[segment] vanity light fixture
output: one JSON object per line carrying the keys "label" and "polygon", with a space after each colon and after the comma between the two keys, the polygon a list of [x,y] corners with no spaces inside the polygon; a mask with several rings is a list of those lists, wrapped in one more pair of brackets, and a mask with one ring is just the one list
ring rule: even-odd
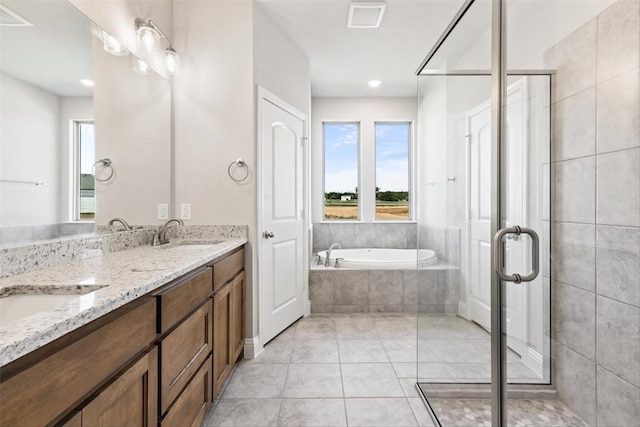
{"label": "vanity light fixture", "polygon": [[133,69],[136,73],[144,75],[148,74],[149,69],[149,65],[144,61],[134,56],[133,57]]}
{"label": "vanity light fixture", "polygon": [[126,56],[130,53],[117,39],[107,33],[107,32],[103,31],[101,37],[103,43],[103,47],[105,51],[113,55],[118,56]]}
{"label": "vanity light fixture", "polygon": [[168,74],[174,76],[180,73],[180,57],[170,45],[163,53],[163,57],[166,68]]}
{"label": "vanity light fixture", "polygon": [[85,86],[90,87],[94,87],[95,85],[94,81],[89,79],[80,79],[80,83],[81,83]]}
{"label": "vanity light fixture", "polygon": [[[165,50],[161,52],[163,62],[168,75],[174,76],[180,73],[180,57],[173,48],[171,42],[161,29],[150,19],[146,21],[138,17],[134,23],[136,31],[138,46],[144,49],[145,53],[149,55],[153,55],[158,53],[161,47],[161,40],[165,39],[169,45]],[[134,62],[134,71],[139,72],[136,67],[138,63]]]}
{"label": "vanity light fixture", "polygon": [[376,88],[380,86],[381,85],[381,81],[379,80],[370,80],[368,83],[369,86],[373,88]]}

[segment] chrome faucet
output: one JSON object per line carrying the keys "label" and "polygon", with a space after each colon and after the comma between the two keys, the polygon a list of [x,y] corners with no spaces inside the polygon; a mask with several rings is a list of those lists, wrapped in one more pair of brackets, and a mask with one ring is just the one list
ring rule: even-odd
{"label": "chrome faucet", "polygon": [[107,225],[110,226],[117,222],[124,226],[125,230],[131,230],[134,228],[128,224],[124,219],[120,218],[114,218],[110,220]]}
{"label": "chrome faucet", "polygon": [[168,226],[172,223],[175,222],[180,225],[184,225],[184,222],[180,219],[173,218],[169,220],[164,224],[160,227],[158,233],[154,237],[152,244],[152,246],[157,246],[169,243],[169,241],[166,235]]}
{"label": "chrome faucet", "polygon": [[338,243],[333,243],[326,252],[325,264],[324,265],[325,267],[329,267],[330,265],[330,259],[332,250],[338,248],[336,249],[341,249],[341,245]]}

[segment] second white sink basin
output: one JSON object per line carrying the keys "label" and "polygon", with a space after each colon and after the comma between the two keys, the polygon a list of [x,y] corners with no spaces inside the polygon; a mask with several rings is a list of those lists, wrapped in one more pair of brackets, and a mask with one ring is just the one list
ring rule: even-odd
{"label": "second white sink basin", "polygon": [[37,291],[13,294],[5,297],[0,297],[0,327],[5,325],[41,312],[60,307],[76,299],[78,304],[74,304],[73,310],[80,311],[93,301],[93,292],[103,286],[92,289],[88,289],[84,294],[76,292],[52,294],[37,293]]}

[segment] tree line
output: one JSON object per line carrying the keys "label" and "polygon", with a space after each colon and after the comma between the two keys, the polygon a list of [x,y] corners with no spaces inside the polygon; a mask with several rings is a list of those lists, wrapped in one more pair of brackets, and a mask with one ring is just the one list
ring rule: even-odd
{"label": "tree line", "polygon": [[[380,191],[379,187],[376,187],[376,200],[381,201],[397,202],[400,201],[409,201],[409,191]],[[325,193],[325,200],[341,200],[343,196],[350,196],[352,200],[358,200],[358,193],[357,188],[355,192],[329,192]]]}

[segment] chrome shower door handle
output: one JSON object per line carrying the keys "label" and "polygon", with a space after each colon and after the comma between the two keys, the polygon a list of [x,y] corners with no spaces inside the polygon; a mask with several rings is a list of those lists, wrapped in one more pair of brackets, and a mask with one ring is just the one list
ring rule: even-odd
{"label": "chrome shower door handle", "polygon": [[[503,281],[518,283],[533,281],[539,274],[539,239],[538,235],[533,229],[519,226],[514,226],[501,229],[495,234],[493,244],[494,258],[494,269],[499,279]],[[525,233],[531,237],[532,245],[532,270],[526,275],[517,274],[508,275],[503,272],[504,258],[504,252],[502,243],[502,239],[509,234],[514,234],[518,236]]]}

